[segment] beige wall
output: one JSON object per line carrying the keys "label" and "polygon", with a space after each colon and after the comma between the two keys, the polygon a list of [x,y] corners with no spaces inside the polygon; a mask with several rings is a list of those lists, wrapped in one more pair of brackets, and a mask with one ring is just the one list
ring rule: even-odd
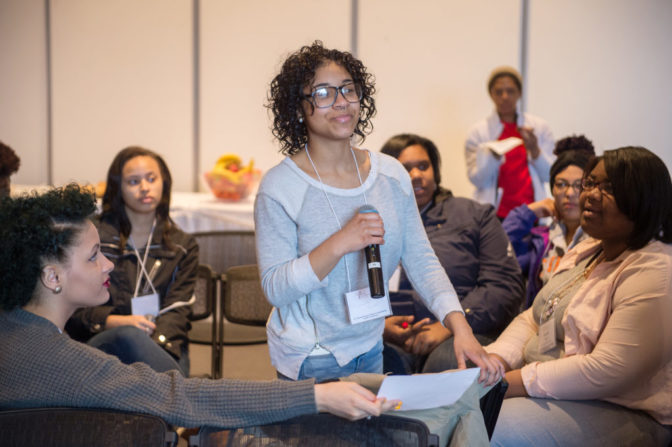
{"label": "beige wall", "polygon": [[[264,171],[281,159],[270,134],[268,115],[264,105],[268,84],[286,54],[317,38],[334,47],[350,49],[352,0],[256,0],[244,1],[198,0],[199,67],[195,78],[193,2],[184,0],[51,0],[52,133],[48,132],[45,1],[0,0],[0,53],[3,57],[0,84],[0,139],[16,148],[24,163],[14,183],[45,183],[48,178],[48,136],[52,139],[54,182],[103,180],[112,156],[125,145],[142,144],[163,153],[172,169],[176,190],[191,190],[195,182],[206,189],[200,178],[222,152],[235,152],[253,158]],[[672,86],[666,78],[672,67],[672,54],[668,47],[672,39],[672,3],[666,0],[645,0],[644,5],[623,0],[570,1],[564,2],[530,2],[528,76],[526,80],[527,110],[548,120],[556,136],[585,132],[600,150],[626,144],[646,144],[672,165]],[[462,145],[466,128],[492,111],[484,86],[489,69],[500,64],[520,65],[521,0],[489,1],[425,0],[412,3],[399,0],[359,0],[358,54],[377,78],[377,113],[373,133],[363,145],[376,151],[391,134],[415,131],[433,139],[442,151],[444,184],[463,196],[473,191],[466,178]]]}
{"label": "beige wall", "polygon": [[58,184],[72,180],[95,183],[104,179],[111,160],[120,149],[131,144],[146,146],[161,152],[172,169],[174,188],[181,191],[191,188],[193,118],[192,24],[191,3],[181,0],[117,0],[113,1],[67,0],[52,2],[53,141],[54,165],[54,182]]}
{"label": "beige wall", "polygon": [[518,65],[520,17],[518,0],[497,1],[478,0],[466,2],[435,0],[421,2],[422,7],[410,8],[405,0],[366,0],[360,2],[361,10],[359,55],[376,77],[378,115],[374,122],[374,131],[363,145],[378,151],[388,138],[398,133],[407,132],[417,133],[434,140],[442,155],[442,185],[453,190],[454,194],[471,196],[473,189],[467,178],[463,144],[467,130],[475,122],[491,112],[492,105],[486,92],[487,75],[495,65]]}
{"label": "beige wall", "polygon": [[45,14],[43,2],[19,0],[0,0],[0,56],[2,63],[0,70],[0,140],[13,147],[22,159],[19,172],[12,177],[12,181],[27,184],[39,184],[47,181],[47,96],[47,78]]}
{"label": "beige wall", "polygon": [[528,110],[545,118],[550,123],[557,139],[572,133],[585,133],[594,143],[599,152],[627,145],[643,145],[662,157],[672,170],[672,83],[669,78],[672,71],[672,3],[668,0],[647,0],[639,2],[624,0],[569,0],[561,2],[531,2],[530,15],[529,87]]}
{"label": "beige wall", "polygon": [[270,130],[270,118],[264,106],[269,85],[287,54],[317,39],[323,40],[325,46],[348,49],[350,44],[350,0],[248,0],[241,2],[225,2],[218,0],[201,0],[201,128],[201,150],[200,183],[201,189],[208,189],[201,177],[204,171],[210,170],[220,155],[229,152],[241,154],[246,162],[251,156],[264,172],[282,159]]}

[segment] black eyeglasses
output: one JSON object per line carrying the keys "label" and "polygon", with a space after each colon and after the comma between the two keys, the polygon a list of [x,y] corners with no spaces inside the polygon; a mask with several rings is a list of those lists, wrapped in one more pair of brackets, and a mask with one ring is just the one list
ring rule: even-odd
{"label": "black eyeglasses", "polygon": [[555,189],[560,193],[565,192],[571,186],[575,192],[580,193],[582,188],[582,181],[578,180],[572,183],[562,180],[557,180],[554,184]]}
{"label": "black eyeglasses", "polygon": [[336,101],[339,92],[348,103],[356,103],[360,101],[363,95],[361,87],[357,84],[353,83],[348,83],[339,87],[331,86],[319,86],[314,88],[310,94],[304,95],[305,99],[310,99],[316,108],[327,108],[332,106]]}
{"label": "black eyeglasses", "polygon": [[612,184],[608,181],[597,182],[590,177],[582,179],[582,184],[581,184],[583,191],[589,192],[596,188],[600,191],[601,194],[606,194],[613,197],[613,188]]}

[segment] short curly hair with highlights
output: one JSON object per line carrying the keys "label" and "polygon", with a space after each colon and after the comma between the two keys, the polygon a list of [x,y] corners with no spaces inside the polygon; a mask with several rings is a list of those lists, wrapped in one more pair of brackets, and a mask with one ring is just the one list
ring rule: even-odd
{"label": "short curly hair with highlights", "polygon": [[303,90],[314,79],[316,70],[328,61],[334,62],[347,70],[355,83],[360,85],[362,89],[362,98],[360,102],[360,117],[354,131],[363,141],[366,135],[372,131],[373,127],[371,120],[376,111],[373,95],[375,93],[374,78],[372,74],[368,73],[363,63],[348,52],[325,48],[321,41],[315,41],[311,46],[304,46],[287,58],[283,64],[280,71],[271,82],[266,107],[272,111],[273,115],[272,133],[278,140],[281,147],[280,152],[285,155],[293,155],[302,150],[308,139],[307,129],[304,123],[298,121],[302,111],[301,103],[305,100]]}
{"label": "short curly hair with highlights", "polygon": [[5,197],[0,202],[0,285],[0,309],[7,311],[24,306],[32,300],[43,267],[46,262],[67,262],[69,249],[75,244],[77,237],[85,227],[84,223],[96,210],[96,203],[94,195],[75,184],[55,189],[42,194],[33,193],[13,198]]}

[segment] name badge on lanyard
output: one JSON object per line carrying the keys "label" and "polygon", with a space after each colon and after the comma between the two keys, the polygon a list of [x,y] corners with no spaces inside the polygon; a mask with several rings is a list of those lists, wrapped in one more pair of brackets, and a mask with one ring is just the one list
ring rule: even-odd
{"label": "name badge on lanyard", "polygon": [[388,316],[392,314],[390,302],[387,292],[384,298],[372,298],[370,294],[370,289],[367,285],[367,287],[354,291],[345,294],[345,298],[350,324],[356,324],[371,320]]}
{"label": "name badge on lanyard", "polygon": [[[161,264],[160,260],[156,260],[149,274],[146,269],[148,255],[155,226],[156,220],[154,220],[151,231],[149,235],[145,249],[144,257],[141,258],[134,241],[130,238],[134,250],[139,264],[140,270],[136,278],[136,285],[133,297],[131,301],[131,309],[133,315],[143,315],[150,319],[154,319],[159,315],[160,309],[160,297],[153,284],[152,279]],[[141,280],[143,274],[151,288],[153,293],[140,296],[138,296]]]}
{"label": "name badge on lanyard", "polygon": [[541,353],[547,352],[551,350],[557,346],[555,319],[551,317],[551,318],[542,324],[539,328],[539,349]]}

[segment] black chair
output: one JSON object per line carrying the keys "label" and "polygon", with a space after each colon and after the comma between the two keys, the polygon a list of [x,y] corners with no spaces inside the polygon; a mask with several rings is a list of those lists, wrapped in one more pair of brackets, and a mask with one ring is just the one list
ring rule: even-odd
{"label": "black chair", "polygon": [[58,408],[37,408],[0,411],[0,445],[7,447],[112,447],[123,446],[146,447],[170,447],[177,445],[177,434],[169,430],[166,424],[161,418],[149,415],[100,409]]}
{"label": "black chair", "polygon": [[423,421],[391,415],[386,415],[352,422],[330,414],[308,415],[273,424],[226,431],[205,427],[200,430],[198,434],[190,437],[189,447],[239,447],[284,446],[290,447],[307,446],[334,447],[428,447],[438,446],[439,438],[431,433]]}
{"label": "black chair", "polygon": [[[224,321],[246,326],[264,327],[272,309],[272,305],[267,300],[261,286],[257,264],[230,266],[222,276],[220,286],[223,296],[221,307],[221,314],[218,319],[218,338],[216,350],[221,361],[216,364],[220,367],[223,356],[223,346],[228,345],[243,345],[265,343],[266,339],[265,334],[259,338],[236,340],[227,340],[224,332]],[[221,371],[216,377],[221,377]]]}
{"label": "black chair", "polygon": [[[224,230],[220,231],[198,232],[192,234],[199,244],[199,262],[210,266],[219,278],[229,267],[256,263],[256,247],[255,234],[253,230]],[[213,378],[221,378],[222,366],[222,345],[238,344],[261,343],[265,342],[265,334],[258,331],[248,331],[222,319],[223,312],[221,303],[224,292],[224,283],[217,280],[216,285],[213,315],[195,324],[194,336],[198,343],[205,344],[210,344],[212,340],[219,340],[219,331],[223,333],[225,329],[229,337],[223,342],[213,344]],[[211,331],[215,334],[211,337],[205,335]]]}
{"label": "black chair", "polygon": [[212,364],[211,369],[211,377],[215,378],[217,357],[216,346],[217,335],[216,332],[216,326],[213,322],[215,311],[217,295],[217,289],[218,276],[209,265],[200,264],[197,269],[197,278],[194,293],[196,300],[191,306],[192,313],[189,318],[192,323],[192,328],[188,335],[191,343],[204,344],[212,346],[211,359]]}
{"label": "black chair", "polygon": [[229,267],[237,265],[252,264],[256,263],[256,250],[255,233],[251,230],[243,231],[235,230],[228,231],[201,232],[191,233],[199,245],[199,263],[210,265],[212,269],[219,274],[224,273]]}
{"label": "black chair", "polygon": [[509,384],[503,377],[498,384],[492,387],[480,400],[480,406],[488,435],[491,440],[506,392]]}

